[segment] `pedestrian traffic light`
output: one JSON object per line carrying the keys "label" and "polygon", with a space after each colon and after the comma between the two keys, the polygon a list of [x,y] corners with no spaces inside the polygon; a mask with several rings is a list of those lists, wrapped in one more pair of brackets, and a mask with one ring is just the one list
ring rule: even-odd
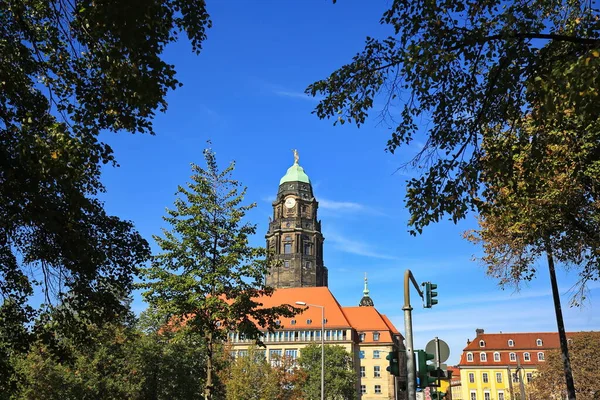
{"label": "pedestrian traffic light", "polygon": [[430,360],[435,359],[435,355],[422,350],[417,350],[418,356],[418,366],[419,364],[418,373],[418,387],[423,389],[429,386],[433,386],[436,382],[437,378],[430,375],[433,372],[437,370],[435,365],[426,363]]}
{"label": "pedestrian traffic light", "polygon": [[385,359],[389,361],[389,366],[385,369],[391,374],[395,376],[400,376],[399,361],[398,353],[396,351],[391,351],[393,352],[389,352]]}
{"label": "pedestrian traffic light", "polygon": [[437,284],[434,284],[430,282],[425,282],[421,285],[423,285],[425,289],[424,292],[424,307],[426,308],[430,308],[434,305],[438,304],[438,300],[437,299],[438,293],[433,290],[437,289]]}
{"label": "pedestrian traffic light", "polygon": [[431,400],[442,400],[447,399],[447,393],[445,392],[434,392],[430,394],[430,396]]}

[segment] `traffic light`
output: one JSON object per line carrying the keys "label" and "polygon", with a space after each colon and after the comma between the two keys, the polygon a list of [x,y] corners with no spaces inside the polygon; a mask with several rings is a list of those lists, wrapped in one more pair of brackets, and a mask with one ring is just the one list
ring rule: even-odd
{"label": "traffic light", "polygon": [[399,360],[398,353],[394,351],[390,352],[389,352],[385,359],[389,361],[389,366],[385,369],[390,373],[395,376],[400,376]]}
{"label": "traffic light", "polygon": [[425,282],[421,285],[423,285],[425,289],[424,292],[424,307],[426,308],[430,308],[434,305],[438,304],[438,300],[437,299],[438,293],[433,290],[437,289],[437,284],[434,284],[430,282]]}
{"label": "traffic light", "polygon": [[443,400],[447,398],[447,393],[445,392],[432,392],[434,393],[430,393],[430,396],[431,400]]}
{"label": "traffic light", "polygon": [[430,360],[434,360],[435,356],[434,354],[428,353],[422,350],[417,350],[418,356],[418,366],[419,364],[418,373],[418,387],[423,389],[429,386],[433,386],[436,382],[437,378],[430,375],[433,372],[437,370],[435,365],[426,363]]}

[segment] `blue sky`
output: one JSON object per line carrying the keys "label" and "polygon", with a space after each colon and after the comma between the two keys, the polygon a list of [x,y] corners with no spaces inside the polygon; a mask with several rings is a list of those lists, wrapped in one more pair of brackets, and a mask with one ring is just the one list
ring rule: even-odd
{"label": "blue sky", "polygon": [[[366,35],[381,36],[390,32],[377,23],[388,2],[343,0],[334,6],[329,0],[291,1],[208,1],[214,25],[200,55],[194,56],[185,40],[168,48],[164,57],[175,66],[184,86],[168,95],[169,110],[155,119],[156,136],[112,134],[103,137],[114,149],[121,168],[106,168],[103,179],[108,191],[103,197],[108,212],[133,221],[138,229],[157,251],[151,236],[160,233],[165,208],[172,206],[177,185],[185,183],[190,175],[189,163],[203,163],[202,151],[209,138],[222,166],[235,159],[235,176],[248,187],[247,201],[259,204],[248,216],[259,228],[253,244],[263,245],[273,198],[277,192],[279,179],[293,162],[291,148],[299,149],[300,161],[312,182],[326,239],[324,249],[330,289],[342,305],[356,305],[362,296],[363,276],[367,271],[371,296],[380,312],[387,314],[403,333],[402,286],[404,269],[411,269],[419,282],[430,281],[438,284],[439,304],[432,309],[423,309],[413,290],[415,346],[421,348],[436,335],[449,343],[451,351],[450,363],[456,363],[467,340],[474,337],[476,327],[488,332],[555,331],[556,326],[545,263],[540,263],[538,278],[518,292],[500,290],[480,265],[470,260],[480,250],[461,238],[462,232],[475,226],[473,217],[456,225],[447,221],[428,227],[419,238],[407,234],[408,213],[404,208],[405,181],[413,171],[396,172],[399,166],[418,150],[418,142],[394,155],[384,152],[391,127],[377,118],[377,111],[361,129],[347,125],[334,127],[331,121],[322,121],[310,113],[318,102],[302,94],[306,86],[342,65],[361,49]],[[562,271],[558,273],[567,330],[599,330],[600,284],[591,288],[589,301],[580,309],[568,308],[568,290],[577,278]],[[138,294],[133,304],[137,312],[145,307]]]}

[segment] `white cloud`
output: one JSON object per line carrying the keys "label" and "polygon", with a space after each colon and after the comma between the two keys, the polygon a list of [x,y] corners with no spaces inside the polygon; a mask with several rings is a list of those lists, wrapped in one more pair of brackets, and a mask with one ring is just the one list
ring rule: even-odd
{"label": "white cloud", "polygon": [[365,242],[352,239],[342,235],[329,231],[323,234],[327,239],[327,241],[333,244],[333,247],[340,251],[352,254],[368,257],[382,259],[393,260],[398,259],[394,256],[385,254],[375,249],[369,244]]}
{"label": "white cloud", "polygon": [[367,208],[365,206],[358,203],[352,202],[342,202],[329,200],[320,198],[319,203],[320,208],[330,210],[339,211],[358,212],[363,211]]}
{"label": "white cloud", "polygon": [[373,208],[359,203],[348,201],[338,201],[326,199],[320,197],[318,200],[319,204],[319,208],[324,211],[333,213],[334,214],[365,214],[375,216],[383,216],[383,213]]}
{"label": "white cloud", "polygon": [[298,92],[283,90],[274,90],[273,93],[277,95],[277,96],[298,99],[307,100],[313,102],[317,102],[321,100],[317,97],[313,97],[302,92]]}

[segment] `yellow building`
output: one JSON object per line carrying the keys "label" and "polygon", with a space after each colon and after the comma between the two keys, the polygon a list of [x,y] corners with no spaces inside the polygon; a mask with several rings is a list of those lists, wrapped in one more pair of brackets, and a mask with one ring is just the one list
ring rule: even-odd
{"label": "yellow building", "polygon": [[[388,352],[402,348],[403,338],[386,316],[379,313],[374,306],[342,307],[327,287],[302,287],[296,288],[277,289],[272,296],[259,299],[265,307],[300,302],[322,306],[325,315],[324,332],[325,344],[342,346],[353,355],[355,372],[357,377],[357,391],[361,400],[396,399],[394,392],[397,386],[393,375],[386,371],[389,362],[385,358]],[[265,332],[263,341],[266,347],[265,356],[270,360],[275,360],[283,355],[294,359],[300,356],[302,348],[312,343],[321,344],[321,308],[309,306],[305,312],[292,318],[282,318],[280,322],[282,328],[273,333]],[[229,342],[234,356],[244,355],[252,342],[237,335],[231,332]]]}
{"label": "yellow building", "polygon": [[[504,333],[486,334],[483,329],[476,329],[476,339],[467,342],[462,354],[459,366],[462,386],[462,399],[467,400],[516,400],[527,399],[527,385],[532,379],[537,369],[538,365],[545,362],[545,355],[548,350],[560,348],[558,333],[539,332],[535,333]],[[567,333],[567,337],[575,335],[578,333]]]}

